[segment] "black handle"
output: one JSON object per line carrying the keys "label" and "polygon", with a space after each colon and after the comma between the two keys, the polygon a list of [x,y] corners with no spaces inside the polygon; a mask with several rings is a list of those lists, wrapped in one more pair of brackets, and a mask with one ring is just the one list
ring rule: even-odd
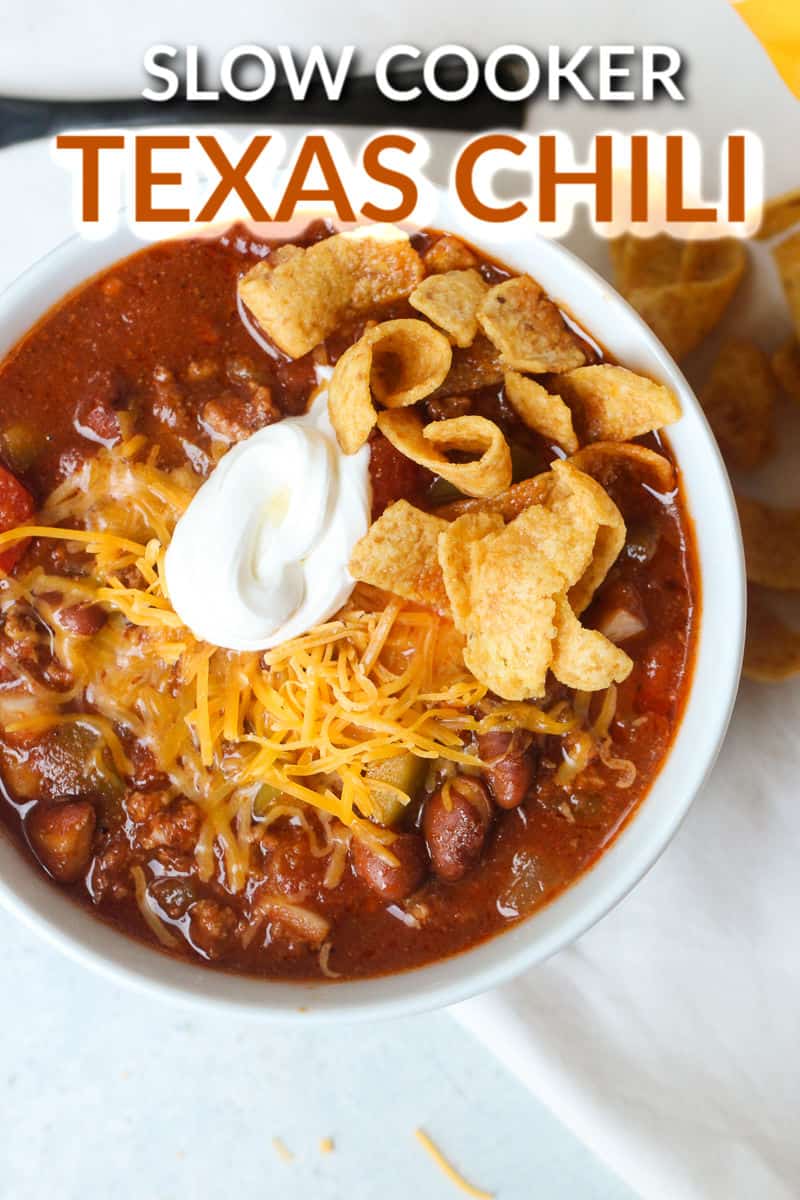
{"label": "black handle", "polygon": [[[520,128],[524,118],[524,102],[500,100],[490,92],[482,80],[469,97],[455,102],[439,100],[425,90],[420,68],[394,70],[390,77],[393,85],[406,90],[418,85],[422,93],[415,101],[395,102],[382,94],[372,76],[355,76],[346,82],[339,101],[330,101],[318,81],[311,85],[303,101],[294,100],[286,83],[279,84],[262,101],[246,102],[223,96],[215,102],[193,101],[177,98],[161,103],[137,99],[90,101],[33,100],[0,96],[0,147],[70,129],[176,124],[225,124],[230,123],[394,126],[476,132],[494,128]],[[442,61],[437,69],[437,78],[443,89],[454,90],[465,81],[464,63]],[[501,88],[512,89],[519,83],[512,63],[499,66],[496,79]]]}

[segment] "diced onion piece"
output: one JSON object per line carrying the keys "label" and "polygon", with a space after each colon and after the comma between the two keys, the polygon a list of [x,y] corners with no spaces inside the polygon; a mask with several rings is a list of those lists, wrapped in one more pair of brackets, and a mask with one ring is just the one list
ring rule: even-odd
{"label": "diced onion piece", "polygon": [[609,611],[597,626],[598,631],[612,642],[618,644],[645,631],[648,623],[644,617],[624,607],[616,607]]}

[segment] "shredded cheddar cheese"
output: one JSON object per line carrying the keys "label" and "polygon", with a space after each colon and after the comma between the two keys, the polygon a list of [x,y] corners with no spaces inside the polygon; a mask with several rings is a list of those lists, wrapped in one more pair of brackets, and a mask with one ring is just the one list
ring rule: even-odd
{"label": "shredded cheddar cheese", "polygon": [[[51,628],[55,655],[69,670],[75,684],[66,693],[37,688],[35,713],[17,704],[8,731],[35,734],[74,722],[94,731],[119,777],[132,773],[123,742],[127,734],[146,745],[175,790],[196,800],[205,816],[196,851],[200,876],[209,880],[216,871],[216,847],[221,848],[228,887],[238,892],[247,881],[251,845],[275,807],[312,805],[323,821],[335,818],[392,862],[390,831],[374,824],[376,787],[404,805],[410,797],[398,787],[370,778],[370,768],[404,753],[476,767],[479,761],[465,750],[461,732],[480,727],[474,712],[487,690],[464,667],[459,636],[447,619],[360,584],[337,617],[266,653],[234,653],[197,640],[172,610],[164,582],[164,557],[172,530],[200,481],[187,470],[163,470],[141,440],[132,439],[114,451],[102,451],[49,497],[39,523],[0,536],[0,546],[25,537],[65,540],[81,558],[82,575],[65,576],[36,565],[21,577],[7,578],[0,604],[26,600]],[[92,638],[80,638],[61,628],[50,603],[56,591],[69,603],[98,603],[108,612],[107,622]]]}
{"label": "shredded cheddar cheese", "polygon": [[[58,661],[69,670],[72,685],[62,692],[46,686],[20,664],[16,687],[0,692],[0,722],[8,732],[43,736],[67,724],[95,733],[94,768],[106,777],[130,778],[134,771],[125,746],[143,743],[175,793],[191,797],[204,813],[195,853],[201,880],[215,877],[221,852],[227,887],[236,893],[246,887],[252,845],[281,814],[301,822],[313,838],[303,807],[313,807],[324,832],[330,887],[342,876],[347,837],[358,837],[393,866],[392,832],[377,822],[388,799],[395,807],[407,804],[411,796],[381,774],[381,764],[405,754],[475,769],[482,764],[465,746],[464,733],[522,728],[536,734],[568,735],[556,782],[568,784],[605,742],[616,705],[616,689],[607,690],[592,723],[590,693],[578,693],[573,705],[561,700],[547,711],[530,703],[497,702],[463,664],[463,641],[448,619],[361,583],[336,617],[265,653],[237,653],[197,640],[172,608],[164,581],[164,560],[171,533],[201,480],[186,468],[163,470],[141,437],[111,451],[103,450],[50,495],[39,522],[0,535],[0,548],[24,538],[56,539],[78,557],[78,571],[66,575],[37,564],[21,575],[0,577],[0,611],[22,600],[37,612]],[[109,618],[91,638],[77,636],[60,625],[56,604],[101,604]],[[622,787],[629,786],[629,763],[613,759]],[[139,897],[148,924],[159,919]]]}

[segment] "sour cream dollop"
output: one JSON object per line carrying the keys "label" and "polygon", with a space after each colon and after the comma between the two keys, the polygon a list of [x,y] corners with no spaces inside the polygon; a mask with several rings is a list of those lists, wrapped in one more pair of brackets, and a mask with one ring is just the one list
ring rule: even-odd
{"label": "sour cream dollop", "polygon": [[345,602],[355,585],[347,567],[355,542],[368,531],[371,502],[368,445],[348,457],[340,451],[327,411],[327,391],[321,390],[306,414],[265,427],[228,451],[194,497],[177,525],[165,559],[167,589],[175,611],[198,638],[232,650],[264,650],[301,634],[332,616]]}

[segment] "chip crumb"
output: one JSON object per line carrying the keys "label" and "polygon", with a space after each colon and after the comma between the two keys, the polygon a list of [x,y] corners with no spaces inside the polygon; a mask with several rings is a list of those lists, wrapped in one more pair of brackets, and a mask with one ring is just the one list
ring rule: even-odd
{"label": "chip crumb", "polygon": [[479,1200],[494,1200],[494,1193],[480,1189],[467,1181],[445,1157],[433,1140],[421,1129],[416,1129],[414,1135],[439,1168],[461,1191]]}
{"label": "chip crumb", "polygon": [[273,1147],[278,1156],[285,1162],[290,1162],[294,1160],[295,1156],[280,1137],[274,1136],[272,1142]]}
{"label": "chip crumb", "polygon": [[335,1143],[332,1137],[328,1136],[321,1139],[319,1145],[320,1152],[323,1154],[330,1154],[334,1152],[335,1148]]}

